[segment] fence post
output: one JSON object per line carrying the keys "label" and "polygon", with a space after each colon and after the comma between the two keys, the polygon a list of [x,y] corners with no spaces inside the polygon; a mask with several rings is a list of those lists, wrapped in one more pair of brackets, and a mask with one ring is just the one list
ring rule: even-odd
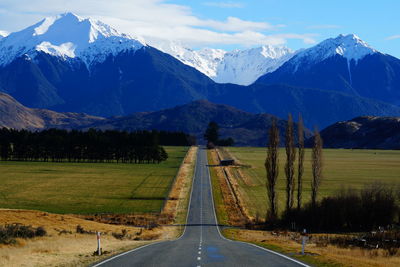
{"label": "fence post", "polygon": [[97,252],[100,257],[101,254],[101,247],[100,236],[100,232],[96,232],[97,238]]}
{"label": "fence post", "polygon": [[305,230],[304,228],[302,235],[302,249],[301,254],[304,255],[305,253],[305,249],[307,238],[306,228]]}

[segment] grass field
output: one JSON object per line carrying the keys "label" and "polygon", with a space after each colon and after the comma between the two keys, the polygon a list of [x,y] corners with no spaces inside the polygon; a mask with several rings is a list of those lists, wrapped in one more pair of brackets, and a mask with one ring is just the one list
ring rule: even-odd
{"label": "grass field", "polygon": [[[324,177],[321,185],[319,197],[335,194],[342,188],[362,188],[366,184],[370,184],[376,181],[396,186],[400,186],[400,151],[363,150],[324,149],[324,168],[323,173]],[[239,181],[241,192],[252,217],[258,213],[262,217],[266,214],[267,204],[266,191],[265,187],[266,177],[264,163],[266,156],[266,148],[260,148],[237,147],[227,150],[243,164],[252,166],[242,170],[249,180],[243,181]],[[284,173],[285,153],[284,149],[280,149],[280,170],[277,187],[279,203],[279,210],[282,211],[285,201],[285,178]],[[307,149],[305,157],[305,170],[303,186],[303,203],[310,201],[311,157],[311,151]]]}
{"label": "grass field", "polygon": [[168,161],[158,164],[134,164],[98,163],[94,164],[86,163],[53,163],[31,162],[0,162],[0,208],[29,209],[46,211],[56,213],[86,214],[103,213],[132,213],[159,212],[163,205],[163,199],[167,196],[174,178],[188,148],[178,147],[166,147],[169,157]]}

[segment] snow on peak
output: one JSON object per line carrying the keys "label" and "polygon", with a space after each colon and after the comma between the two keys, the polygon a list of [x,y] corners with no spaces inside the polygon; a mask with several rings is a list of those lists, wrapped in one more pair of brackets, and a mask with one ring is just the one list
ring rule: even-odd
{"label": "snow on peak", "polygon": [[217,72],[217,76],[214,80],[219,83],[233,83],[243,85],[247,85],[251,84],[263,75],[274,71],[293,56],[294,52],[290,49],[286,47],[276,47],[268,45],[244,50],[236,50],[226,53],[222,62],[218,65]]}
{"label": "snow on peak", "polygon": [[206,48],[199,50],[194,50],[187,48],[176,42],[170,41],[169,42],[161,43],[156,44],[155,47],[165,53],[169,54],[179,60],[183,63],[197,69],[199,71],[211,78],[213,78],[217,76],[216,70],[219,63],[223,58],[226,51],[218,49]]}
{"label": "snow on peak", "polygon": [[122,51],[130,49],[139,49],[145,45],[144,41],[138,38],[134,38],[128,35],[120,33],[111,27],[99,21],[88,18],[82,18],[72,13],[65,13],[60,15],[46,18],[36,24],[18,32],[12,33],[0,41],[0,65],[5,65],[10,63],[16,58],[27,54],[33,59],[36,51],[40,51],[66,59],[69,58],[80,58],[89,66],[95,62],[103,62],[109,54],[114,55]]}
{"label": "snow on peak", "polygon": [[220,49],[204,48],[200,50],[194,50],[184,47],[179,44],[172,42],[155,45],[158,49],[173,56],[185,64],[192,66],[212,79],[216,82],[221,83],[231,83],[243,85],[248,85],[252,83],[264,74],[274,71],[293,56],[294,52],[288,48],[284,47],[263,46],[244,50],[236,50],[229,52]]}
{"label": "snow on peak", "polygon": [[325,40],[313,47],[304,50],[298,53],[298,54],[294,59],[296,61],[300,61],[305,58],[309,61],[314,63],[322,61],[333,56],[338,55],[342,56],[348,60],[348,62],[354,60],[356,65],[359,59],[361,59],[368,55],[373,54],[379,52],[374,49],[356,35],[352,34],[346,35],[341,34],[335,38],[330,38]]}
{"label": "snow on peak", "polygon": [[0,30],[0,39],[1,39],[9,35],[10,34],[6,31],[4,31]]}

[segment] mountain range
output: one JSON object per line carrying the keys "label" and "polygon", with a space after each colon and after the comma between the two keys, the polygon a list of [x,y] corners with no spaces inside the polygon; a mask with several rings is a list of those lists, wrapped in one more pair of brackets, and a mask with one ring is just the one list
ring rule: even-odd
{"label": "mountain range", "polygon": [[308,127],[318,126],[322,128],[332,123],[363,115],[380,116],[400,116],[400,59],[378,52],[355,35],[343,35],[326,40],[311,48],[294,52],[289,49],[264,46],[248,50],[228,52],[212,49],[196,51],[172,45],[156,48],[149,45],[141,38],[120,33],[111,27],[99,21],[82,18],[71,13],[61,15],[44,19],[38,23],[21,31],[12,33],[0,39],[0,91],[9,94],[22,104],[33,108],[50,109],[59,112],[82,112],[100,117],[123,116],[139,112],[147,112],[170,108],[203,99],[222,104],[227,104],[251,113],[269,113],[285,119],[290,112],[296,116],[301,113]]}
{"label": "mountain range", "polygon": [[255,82],[258,78],[267,73],[273,72],[294,55],[294,51],[286,47],[276,47],[268,45],[244,50],[236,50],[228,52],[220,49],[205,48],[200,50],[193,50],[171,42],[157,45],[158,49],[173,56],[185,64],[195,68],[212,79],[214,81],[218,83],[231,83],[241,85],[249,85]]}

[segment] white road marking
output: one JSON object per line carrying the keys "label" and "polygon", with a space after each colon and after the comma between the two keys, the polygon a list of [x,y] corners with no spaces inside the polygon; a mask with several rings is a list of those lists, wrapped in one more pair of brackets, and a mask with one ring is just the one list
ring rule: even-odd
{"label": "white road marking", "polygon": [[201,257],[197,257],[197,260],[201,260]]}
{"label": "white road marking", "polygon": [[201,175],[200,178],[200,226],[200,245],[201,245],[203,238],[203,188],[202,184],[203,178],[204,175]]}
{"label": "white road marking", "polygon": [[201,254],[201,251],[199,251],[198,254]]}

